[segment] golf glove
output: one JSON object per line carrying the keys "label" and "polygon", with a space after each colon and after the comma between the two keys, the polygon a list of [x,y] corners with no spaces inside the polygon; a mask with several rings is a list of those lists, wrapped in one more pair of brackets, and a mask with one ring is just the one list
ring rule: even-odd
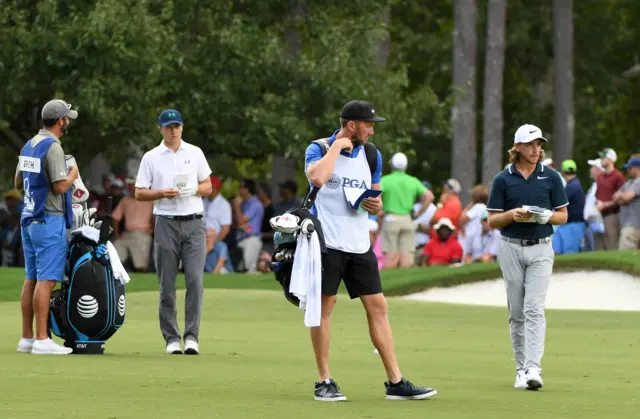
{"label": "golf glove", "polygon": [[198,186],[197,184],[189,184],[180,189],[180,196],[183,197],[195,196],[197,192]]}
{"label": "golf glove", "polygon": [[537,223],[542,224],[547,224],[552,215],[552,211],[550,210],[545,210],[543,214],[536,214],[535,216]]}

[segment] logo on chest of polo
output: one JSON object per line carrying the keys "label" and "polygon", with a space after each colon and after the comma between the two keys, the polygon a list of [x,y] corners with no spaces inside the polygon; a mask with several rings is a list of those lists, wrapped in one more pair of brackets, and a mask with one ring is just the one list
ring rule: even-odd
{"label": "logo on chest of polo", "polygon": [[335,174],[334,173],[328,181],[326,185],[329,189],[335,189],[341,186],[344,187],[367,189],[367,186],[364,180],[360,179],[352,179],[345,177],[341,177]]}

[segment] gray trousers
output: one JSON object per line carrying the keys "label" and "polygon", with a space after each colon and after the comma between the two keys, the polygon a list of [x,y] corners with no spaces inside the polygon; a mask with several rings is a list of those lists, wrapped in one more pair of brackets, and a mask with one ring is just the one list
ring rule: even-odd
{"label": "gray trousers", "polygon": [[524,246],[502,240],[499,255],[499,262],[504,277],[508,308],[510,333],[516,364],[516,370],[536,369],[541,372],[541,361],[544,351],[546,323],[544,307],[554,261],[554,253],[551,241],[531,246]]}
{"label": "gray trousers", "polygon": [[155,248],[154,253],[156,268],[160,287],[159,304],[159,318],[161,332],[167,344],[176,341],[180,341],[181,337],[177,322],[176,297],[176,282],[181,259],[184,267],[186,288],[185,303],[185,325],[184,338],[190,337],[198,341],[203,294],[203,276],[206,253],[206,240],[205,227],[203,219],[199,219],[187,221],[178,221],[157,216],[156,221],[154,239]]}

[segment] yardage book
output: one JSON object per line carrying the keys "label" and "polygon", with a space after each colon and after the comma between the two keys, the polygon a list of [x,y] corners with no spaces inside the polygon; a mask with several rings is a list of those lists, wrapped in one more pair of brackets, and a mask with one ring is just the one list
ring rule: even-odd
{"label": "yardage book", "polygon": [[352,209],[358,209],[364,199],[377,197],[381,194],[381,190],[367,189],[356,188],[348,187],[344,187],[344,192],[345,198],[349,204]]}

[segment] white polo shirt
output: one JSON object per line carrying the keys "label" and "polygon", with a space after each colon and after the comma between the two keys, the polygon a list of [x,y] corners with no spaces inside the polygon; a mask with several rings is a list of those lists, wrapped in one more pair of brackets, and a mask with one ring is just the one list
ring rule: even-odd
{"label": "white polo shirt", "polygon": [[[187,184],[197,184],[205,180],[212,173],[202,150],[198,147],[181,140],[180,148],[175,152],[165,146],[163,141],[160,145],[144,154],[140,164],[135,186],[139,188],[158,190],[176,187],[176,175],[187,176]],[[177,216],[203,213],[203,201],[201,196],[182,197],[178,196],[172,199],[163,198],[154,202],[153,215],[168,215]]]}

